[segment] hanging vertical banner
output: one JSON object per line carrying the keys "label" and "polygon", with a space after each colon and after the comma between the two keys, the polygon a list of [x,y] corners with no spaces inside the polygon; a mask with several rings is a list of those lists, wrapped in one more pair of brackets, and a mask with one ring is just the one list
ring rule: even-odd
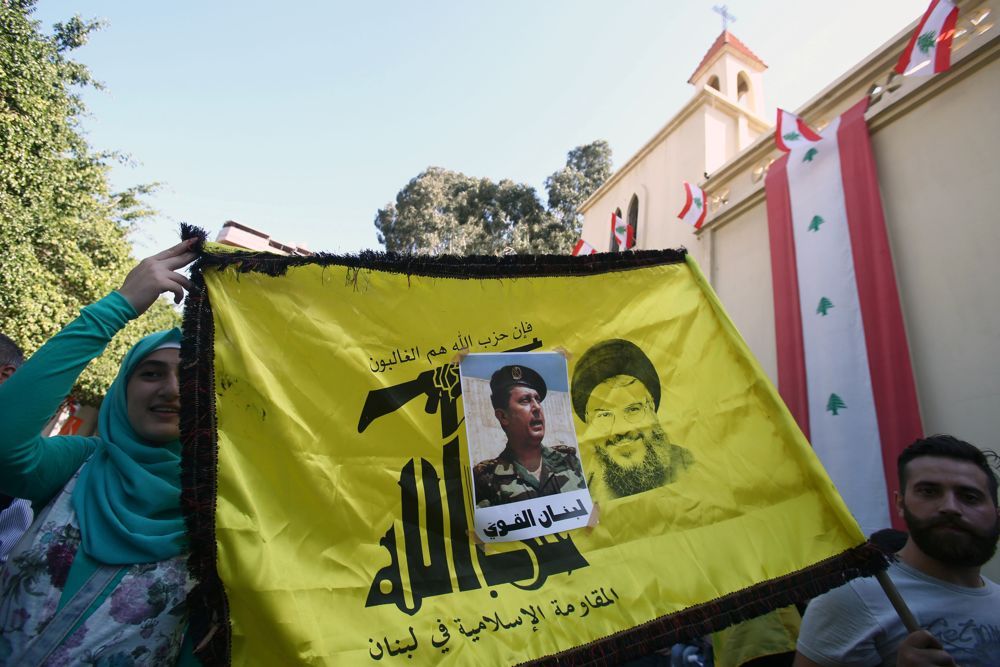
{"label": "hanging vertical banner", "polygon": [[863,100],[828,125],[817,139],[789,145],[789,153],[771,165],[765,181],[772,264],[778,355],[779,390],[865,533],[888,527],[897,519],[889,511],[892,491],[898,488],[895,462],[899,452],[922,434],[916,392],[879,193],[876,170],[864,114],[868,100]]}
{"label": "hanging vertical banner", "polygon": [[[193,290],[186,304],[182,353],[184,488],[198,587],[189,599],[200,655],[208,664],[321,665],[614,664],[797,601],[884,566],[880,553],[869,546],[801,433],[694,264],[681,250],[573,257],[399,257],[388,255],[286,257],[223,251],[206,244],[192,272]],[[514,509],[515,513],[475,523],[479,511]]]}
{"label": "hanging vertical banner", "polygon": [[517,353],[476,353],[464,355],[459,365],[462,385],[463,404],[475,503],[474,530],[481,541],[515,541],[563,532],[588,526],[594,508],[580,458],[570,403],[566,358],[557,352],[521,352]]}

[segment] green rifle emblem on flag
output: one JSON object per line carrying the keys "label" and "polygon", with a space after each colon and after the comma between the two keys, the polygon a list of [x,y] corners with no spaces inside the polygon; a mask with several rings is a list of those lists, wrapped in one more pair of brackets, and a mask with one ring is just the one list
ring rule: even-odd
{"label": "green rifle emblem on flag", "polygon": [[702,208],[702,202],[701,198],[695,197],[693,201],[694,201],[695,205],[700,209]]}
{"label": "green rifle emblem on flag", "polygon": [[812,219],[808,227],[808,231],[819,231],[821,225],[825,223],[825,220],[821,216],[817,215],[812,218]]}
{"label": "green rifle emblem on flag", "polygon": [[917,42],[918,48],[922,54],[927,55],[930,49],[935,46],[936,38],[936,32],[932,31],[919,35]]}
{"label": "green rifle emblem on flag", "polygon": [[846,405],[840,397],[835,393],[831,393],[827,403],[826,410],[830,412],[835,416],[839,415],[837,410],[846,409]]}
{"label": "green rifle emblem on flag", "polygon": [[823,316],[827,316],[828,310],[834,306],[832,302],[825,296],[820,299],[817,309],[817,313]]}
{"label": "green rifle emblem on flag", "polygon": [[789,141],[793,141],[797,140],[801,138],[801,134],[797,132],[793,131],[783,135],[783,139]]}
{"label": "green rifle emblem on flag", "polygon": [[818,149],[814,148],[810,148],[805,154],[802,161],[805,162],[812,162],[814,157],[819,153]]}

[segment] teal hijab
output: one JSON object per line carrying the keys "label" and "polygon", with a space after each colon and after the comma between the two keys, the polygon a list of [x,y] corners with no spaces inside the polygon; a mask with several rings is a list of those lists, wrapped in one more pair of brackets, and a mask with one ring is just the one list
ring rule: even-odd
{"label": "teal hijab", "polygon": [[146,356],[166,344],[180,342],[181,332],[177,328],[145,336],[129,351],[103,401],[98,416],[99,442],[95,452],[81,472],[72,495],[72,502],[82,534],[82,547],[85,553],[100,562],[111,565],[157,562],[179,555],[186,546],[184,519],[180,507],[180,441],[176,440],[163,444],[149,444],[139,439],[127,419],[126,388],[132,372]]}

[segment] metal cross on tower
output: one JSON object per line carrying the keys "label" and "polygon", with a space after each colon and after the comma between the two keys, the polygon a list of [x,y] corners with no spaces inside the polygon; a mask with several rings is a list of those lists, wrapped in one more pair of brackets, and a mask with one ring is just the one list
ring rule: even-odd
{"label": "metal cross on tower", "polygon": [[727,5],[716,5],[712,9],[722,17],[722,28],[725,33],[727,29],[728,24],[737,20],[735,16],[729,13]]}

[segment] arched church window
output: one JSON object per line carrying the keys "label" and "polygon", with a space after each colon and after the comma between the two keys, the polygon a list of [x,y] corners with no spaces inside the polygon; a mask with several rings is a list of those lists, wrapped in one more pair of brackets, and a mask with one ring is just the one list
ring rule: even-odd
{"label": "arched church window", "polygon": [[[619,247],[615,233],[613,228],[610,228],[610,251],[614,252],[619,250]],[[622,218],[622,213],[620,208],[615,208],[615,215]]]}
{"label": "arched church window", "polygon": [[708,79],[707,86],[712,88],[720,92],[720,81],[718,75],[713,75]]}
{"label": "arched church window", "polygon": [[632,232],[632,237],[635,241],[635,245],[638,246],[638,224],[639,202],[637,195],[633,194],[628,209],[627,223]]}
{"label": "arched church window", "polygon": [[740,104],[748,107],[750,103],[750,82],[748,77],[745,72],[739,72],[737,79],[737,99]]}

